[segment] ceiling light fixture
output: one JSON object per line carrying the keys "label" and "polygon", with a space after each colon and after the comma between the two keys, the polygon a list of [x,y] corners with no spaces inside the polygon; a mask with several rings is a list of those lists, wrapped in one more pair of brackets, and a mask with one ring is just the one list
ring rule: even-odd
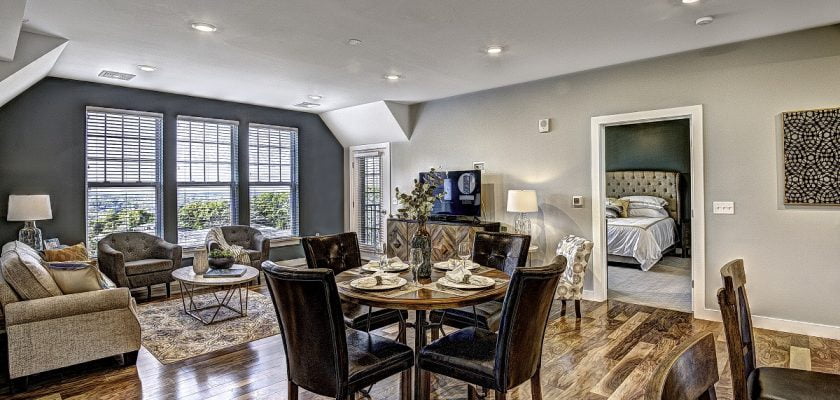
{"label": "ceiling light fixture", "polygon": [[350,38],[352,39],[348,39],[346,43],[349,45],[353,46],[357,46],[362,44],[362,42],[360,39]]}
{"label": "ceiling light fixture", "polygon": [[217,27],[213,25],[208,23],[198,22],[195,22],[191,23],[191,28],[202,32],[213,32],[217,31]]}
{"label": "ceiling light fixture", "polygon": [[695,22],[696,26],[701,26],[708,25],[714,22],[714,17],[710,16],[703,16],[705,17],[698,18]]}
{"label": "ceiling light fixture", "polygon": [[315,101],[319,100],[323,98],[324,97],[320,95],[316,95],[312,94],[313,95],[308,95],[308,98]]}
{"label": "ceiling light fixture", "polygon": [[685,4],[691,4],[699,2],[699,0],[682,0],[682,3]]}
{"label": "ceiling light fixture", "polygon": [[140,64],[142,65],[137,65],[137,68],[141,70],[142,71],[149,72],[153,72],[157,70],[157,67],[150,65],[144,65]]}
{"label": "ceiling light fixture", "polygon": [[485,52],[489,55],[498,55],[502,53],[504,49],[502,46],[494,45],[492,46],[488,46],[485,50]]}
{"label": "ceiling light fixture", "polygon": [[383,78],[389,81],[397,81],[401,79],[402,77],[401,75],[395,74],[385,74]]}

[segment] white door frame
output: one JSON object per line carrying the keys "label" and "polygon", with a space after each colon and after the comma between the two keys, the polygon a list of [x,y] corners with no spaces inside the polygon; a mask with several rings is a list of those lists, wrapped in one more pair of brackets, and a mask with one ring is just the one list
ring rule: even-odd
{"label": "white door frame", "polygon": [[390,213],[391,201],[391,174],[390,151],[390,142],[352,146],[349,147],[348,167],[350,172],[350,202],[349,207],[350,213],[349,217],[350,231],[358,231],[357,222],[355,218],[357,189],[355,178],[356,174],[355,167],[355,158],[354,154],[362,152],[380,152],[382,156],[381,162],[383,209],[384,213],[382,217],[382,228],[384,240],[387,242],[387,232],[386,225],[387,217]]}
{"label": "white door frame", "polygon": [[704,210],[703,117],[703,105],[696,105],[683,107],[591,117],[591,162],[593,246],[593,289],[591,301],[606,301],[608,292],[605,211],[605,173],[604,148],[605,128],[609,126],[680,119],[690,119],[690,165],[691,208],[690,212],[692,255],[691,253],[693,286],[692,293],[692,309],[696,318],[711,319],[715,318],[714,313],[707,313],[705,306],[705,245]]}

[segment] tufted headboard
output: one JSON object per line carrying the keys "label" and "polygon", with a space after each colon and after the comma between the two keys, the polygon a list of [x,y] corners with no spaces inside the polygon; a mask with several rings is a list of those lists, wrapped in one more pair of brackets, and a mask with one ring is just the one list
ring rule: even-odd
{"label": "tufted headboard", "polygon": [[680,173],[668,171],[640,171],[616,171],[606,172],[605,182],[606,190],[606,196],[618,198],[626,196],[639,195],[657,196],[664,199],[669,203],[666,207],[672,218],[679,224],[681,220],[681,212]]}

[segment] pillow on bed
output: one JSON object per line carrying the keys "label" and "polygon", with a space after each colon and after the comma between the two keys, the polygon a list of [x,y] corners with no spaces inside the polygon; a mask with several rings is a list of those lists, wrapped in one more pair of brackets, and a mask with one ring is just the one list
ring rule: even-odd
{"label": "pillow on bed", "polygon": [[668,212],[663,208],[633,208],[632,205],[630,209],[627,214],[631,217],[665,217],[669,216]]}
{"label": "pillow on bed", "polygon": [[615,218],[619,218],[620,214],[620,212],[608,206],[606,210],[606,215],[605,213],[606,218],[610,219]]}
{"label": "pillow on bed", "polygon": [[627,217],[628,215],[629,201],[621,199],[611,198],[607,198],[607,209],[611,208],[618,211],[619,217]]}
{"label": "pillow on bed", "polygon": [[663,206],[655,205],[647,203],[636,203],[631,202],[629,205],[628,210],[637,209],[647,209],[662,210],[666,209]]}
{"label": "pillow on bed", "polygon": [[622,200],[626,200],[632,204],[634,203],[645,204],[662,207],[668,205],[668,202],[662,198],[655,196],[626,196],[621,198]]}

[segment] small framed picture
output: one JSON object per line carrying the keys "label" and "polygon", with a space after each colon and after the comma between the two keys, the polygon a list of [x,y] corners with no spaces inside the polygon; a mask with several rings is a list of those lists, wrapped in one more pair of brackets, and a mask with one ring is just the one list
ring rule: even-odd
{"label": "small framed picture", "polygon": [[52,238],[50,239],[46,239],[44,243],[45,243],[45,247],[47,250],[51,250],[60,248],[61,246],[60,242],[58,238]]}

